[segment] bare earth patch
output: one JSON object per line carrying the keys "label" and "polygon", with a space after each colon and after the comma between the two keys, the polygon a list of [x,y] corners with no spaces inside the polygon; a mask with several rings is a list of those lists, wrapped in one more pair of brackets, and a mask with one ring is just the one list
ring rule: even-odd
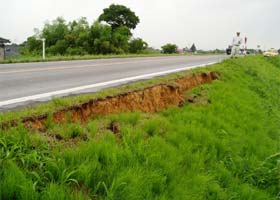
{"label": "bare earth patch", "polygon": [[[26,117],[21,119],[20,122],[27,128],[43,131],[46,129],[46,124],[49,117],[53,119],[54,123],[58,124],[68,122],[85,122],[89,119],[99,116],[113,114],[121,112],[128,112],[139,111],[153,113],[157,112],[172,106],[180,106],[189,100],[185,98],[184,93],[186,91],[203,84],[210,83],[219,77],[215,72],[210,72],[208,73],[200,73],[174,80],[175,84],[174,85],[168,84],[160,84],[149,87],[142,90],[138,90],[125,93],[100,99],[93,99],[80,105],[69,107],[56,111],[50,116],[46,114],[39,116]],[[2,128],[5,129],[11,126],[15,126],[19,123],[18,119],[1,124]]]}

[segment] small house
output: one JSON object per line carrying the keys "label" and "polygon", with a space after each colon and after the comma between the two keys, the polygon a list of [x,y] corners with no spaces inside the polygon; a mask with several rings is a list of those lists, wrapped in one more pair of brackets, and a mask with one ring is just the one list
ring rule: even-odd
{"label": "small house", "polygon": [[10,43],[10,41],[6,39],[0,37],[0,60],[4,60],[5,58],[5,45],[6,43]]}
{"label": "small house", "polygon": [[15,44],[8,44],[10,45],[5,45],[5,58],[12,58],[19,57],[19,45]]}

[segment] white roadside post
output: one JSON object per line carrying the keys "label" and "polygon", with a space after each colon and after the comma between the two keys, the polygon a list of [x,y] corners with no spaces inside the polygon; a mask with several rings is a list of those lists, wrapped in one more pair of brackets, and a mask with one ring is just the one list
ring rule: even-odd
{"label": "white roadside post", "polygon": [[45,38],[42,38],[43,47],[42,52],[43,60],[45,60]]}

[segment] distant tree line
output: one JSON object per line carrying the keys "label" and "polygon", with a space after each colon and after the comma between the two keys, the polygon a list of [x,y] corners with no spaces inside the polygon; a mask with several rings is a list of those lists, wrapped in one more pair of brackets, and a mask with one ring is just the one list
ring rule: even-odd
{"label": "distant tree line", "polygon": [[179,53],[178,52],[178,51],[182,51],[184,53],[188,52],[189,53],[196,53],[197,51],[197,49],[194,43],[189,50],[189,48],[187,48],[187,47],[181,50],[179,50],[177,45],[175,44],[167,43],[169,44],[164,45],[160,48],[162,48],[162,53],[167,54]]}
{"label": "distant tree line", "polygon": [[135,13],[125,6],[112,4],[109,8],[104,9],[103,12],[93,24],[89,24],[85,17],[67,23],[62,17],[59,17],[50,23],[45,24],[42,30],[35,29],[35,34],[27,39],[22,46],[21,53],[27,55],[33,55],[40,54],[42,49],[42,41],[39,39],[46,38],[46,53],[49,55],[74,55],[97,54],[112,54],[135,53],[142,53],[148,46],[148,44],[140,38],[133,38],[132,36],[131,30],[136,28],[137,24],[140,22],[139,18]]}
{"label": "distant tree line", "polygon": [[[96,21],[90,24],[85,17],[84,17],[68,22],[64,18],[60,17],[57,18],[51,22],[47,22],[41,30],[35,29],[35,34],[27,39],[20,47],[20,53],[27,56],[40,55],[42,51],[42,39],[45,38],[46,50],[47,55],[75,55],[98,54],[125,54],[130,53],[137,54],[150,52],[159,54],[160,50],[149,48],[147,42],[140,38],[133,38],[132,30],[136,28],[140,21],[139,17],[135,13],[125,6],[112,4],[109,7],[104,9],[103,12]],[[165,54],[170,54],[177,53],[181,51],[194,53],[198,51],[194,43],[189,50],[178,50],[178,45],[169,43],[161,46],[161,52]]]}

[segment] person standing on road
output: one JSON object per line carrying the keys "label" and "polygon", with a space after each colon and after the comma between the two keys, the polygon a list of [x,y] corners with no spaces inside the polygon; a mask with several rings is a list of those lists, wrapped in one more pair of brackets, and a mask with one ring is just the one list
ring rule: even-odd
{"label": "person standing on road", "polygon": [[240,47],[242,43],[242,38],[240,36],[240,32],[237,32],[237,36],[233,38],[232,47],[231,58],[237,58],[237,55],[238,57],[240,51]]}

